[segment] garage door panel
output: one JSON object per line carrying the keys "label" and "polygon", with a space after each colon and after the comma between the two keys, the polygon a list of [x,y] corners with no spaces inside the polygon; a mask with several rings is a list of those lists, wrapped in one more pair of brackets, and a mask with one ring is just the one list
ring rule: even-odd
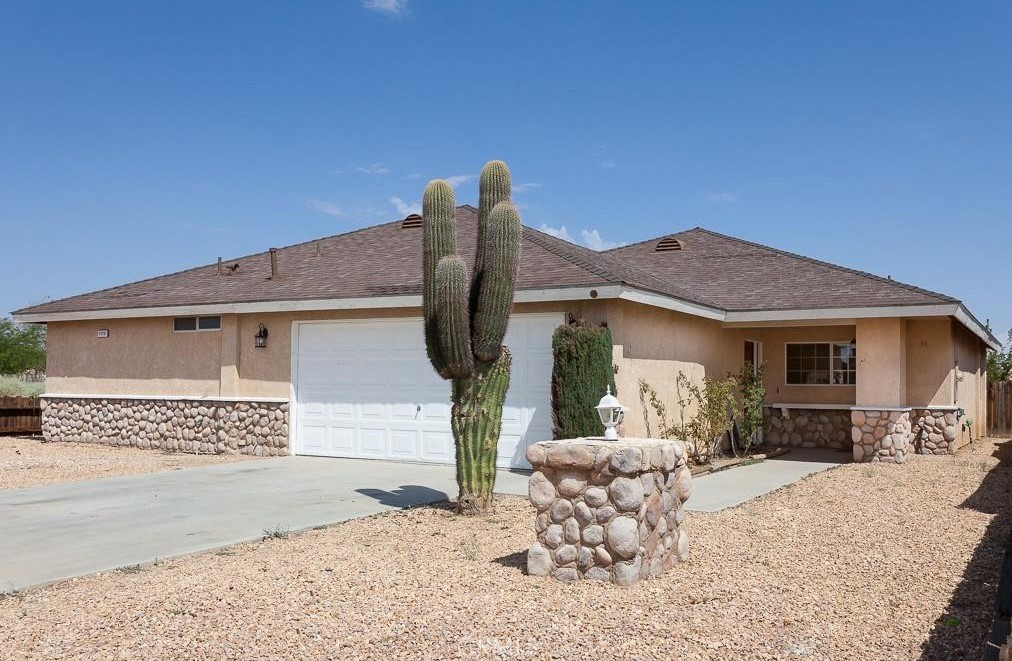
{"label": "garage door panel", "polygon": [[[296,448],[299,453],[453,463],[454,451],[450,423],[449,383],[439,378],[432,369],[425,354],[421,319],[357,322],[330,322],[302,324],[299,329],[296,392]],[[551,437],[548,413],[551,364],[551,333],[562,320],[562,315],[514,315],[506,341],[514,354],[511,384],[503,414],[503,426],[499,441],[500,466],[526,466],[524,454],[527,444]]]}
{"label": "garage door panel", "polygon": [[418,457],[418,444],[420,433],[413,430],[395,429],[391,431],[391,443],[390,452],[391,456],[401,459],[413,459]]}
{"label": "garage door panel", "polygon": [[317,451],[322,452],[326,450],[326,445],[328,434],[328,428],[321,426],[313,426],[307,425],[302,430],[302,443],[304,448],[310,451]]}
{"label": "garage door panel", "polygon": [[421,458],[434,461],[450,461],[454,459],[452,434],[448,431],[423,431],[421,435],[422,439],[422,447]]}
{"label": "garage door panel", "polygon": [[451,406],[449,403],[428,401],[422,404],[422,410],[421,417],[424,422],[444,422],[448,425],[450,420]]}
{"label": "garage door panel", "polygon": [[382,421],[388,419],[388,404],[374,401],[367,401],[358,404],[359,414],[359,418],[364,421]]}
{"label": "garage door panel", "polygon": [[343,456],[353,456],[355,452],[355,426],[333,426],[329,428],[329,449],[331,453]]}
{"label": "garage door panel", "polygon": [[387,438],[388,430],[384,428],[366,427],[360,427],[358,431],[359,441],[359,452],[365,456],[382,458],[387,456],[388,452],[387,443]]}

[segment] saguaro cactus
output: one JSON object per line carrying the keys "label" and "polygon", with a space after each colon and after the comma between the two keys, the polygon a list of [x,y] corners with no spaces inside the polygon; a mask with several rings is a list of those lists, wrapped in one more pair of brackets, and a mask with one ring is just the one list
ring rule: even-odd
{"label": "saguaro cactus", "polygon": [[486,512],[492,503],[498,440],[501,428],[502,410],[510,380],[511,355],[503,340],[507,329],[517,274],[521,232],[520,214],[510,200],[511,185],[509,169],[502,161],[489,161],[481,172],[476,259],[470,280],[465,263],[456,253],[454,189],[444,180],[434,180],[427,185],[423,199],[423,307],[426,350],[437,374],[452,382],[451,426],[455,442],[459,513],[472,514]]}

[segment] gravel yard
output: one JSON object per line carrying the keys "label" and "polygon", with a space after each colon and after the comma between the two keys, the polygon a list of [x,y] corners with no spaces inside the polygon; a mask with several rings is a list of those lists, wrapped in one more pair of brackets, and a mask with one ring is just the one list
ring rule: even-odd
{"label": "gravel yard", "polygon": [[443,506],[416,508],[134,570],[122,570],[10,596],[0,601],[0,654],[19,658],[514,658],[845,659],[975,659],[989,625],[1000,561],[1008,535],[1012,448],[985,441],[956,457],[913,457],[908,465],[845,465],[738,507],[713,514],[688,514],[691,560],[665,575],[626,589],[599,583],[564,584],[523,574],[525,550],[534,538],[531,507],[521,498],[500,497],[497,513],[482,519],[459,519]]}
{"label": "gravel yard", "polygon": [[146,473],[225,462],[249,460],[255,457],[243,455],[203,455],[163,452],[123,447],[76,443],[45,443],[38,439],[7,437],[0,437],[0,489],[12,489],[130,474]]}

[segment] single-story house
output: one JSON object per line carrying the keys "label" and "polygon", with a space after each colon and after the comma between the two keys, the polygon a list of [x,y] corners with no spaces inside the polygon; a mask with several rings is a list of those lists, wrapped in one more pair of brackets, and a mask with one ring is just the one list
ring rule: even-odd
{"label": "single-story house", "polygon": [[[455,458],[449,424],[449,386],[436,376],[426,360],[420,317],[422,248],[420,216],[398,221],[16,310],[17,321],[48,324],[48,365],[42,424],[46,438],[194,451],[317,455],[450,463]],[[629,409],[623,433],[644,436],[648,418],[638,397],[642,378],[673,408],[676,374],[682,370],[693,378],[739,372],[745,361],[766,364],[768,443],[853,450],[855,460],[903,462],[908,452],[948,453],[967,441],[966,419],[984,429],[987,349],[999,343],[959,300],[920,288],[698,228],[599,253],[525,227],[514,311],[507,339],[515,360],[500,442],[500,463],[524,467],[526,445],[551,438],[550,389],[552,331],[571,317],[607,323],[613,333],[618,395]],[[459,244],[469,260],[475,240],[476,210],[467,204],[457,209]]]}

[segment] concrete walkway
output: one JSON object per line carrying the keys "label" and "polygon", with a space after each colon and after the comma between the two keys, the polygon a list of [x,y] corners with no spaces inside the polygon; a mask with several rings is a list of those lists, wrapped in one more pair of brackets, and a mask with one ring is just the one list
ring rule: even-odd
{"label": "concrete walkway", "polygon": [[[293,531],[355,518],[413,505],[443,500],[456,493],[453,467],[363,460],[298,457],[284,457],[12,490],[0,490],[0,593],[74,577],[220,547],[261,537],[265,530],[279,528]],[[496,491],[527,495],[528,475],[500,470]]]}
{"label": "concrete walkway", "polygon": [[812,449],[793,449],[787,454],[747,466],[741,466],[697,477],[693,481],[692,495],[685,505],[688,511],[713,512],[735,506],[798,481],[805,477],[851,461],[851,453]]}

